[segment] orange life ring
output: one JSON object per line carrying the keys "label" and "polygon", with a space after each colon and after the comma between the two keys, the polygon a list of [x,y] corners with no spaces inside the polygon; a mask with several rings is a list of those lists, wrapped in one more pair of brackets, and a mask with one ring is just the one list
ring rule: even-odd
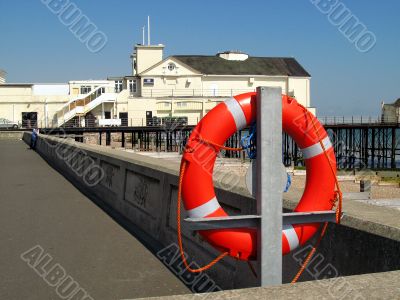
{"label": "orange life ring", "polygon": [[[215,194],[212,175],[215,161],[220,148],[212,144],[223,145],[230,136],[254,122],[256,118],[256,93],[247,93],[238,95],[219,104],[214,108],[199,122],[190,135],[182,161],[182,165],[185,160],[185,168],[182,180],[182,195],[185,209],[190,217],[200,217],[205,218],[227,216],[227,214],[220,205]],[[293,98],[282,95],[282,126],[284,131],[292,137],[302,151],[307,171],[305,189],[300,201],[294,211],[299,212],[330,210],[334,207],[335,191],[336,162],[332,145],[327,133],[319,121]],[[208,242],[219,250],[228,252],[230,256],[243,260],[256,258],[256,230],[249,228],[239,228],[237,229],[205,230],[199,232]],[[306,243],[317,231],[320,225],[318,222],[311,224],[300,224],[284,226],[282,236],[282,243],[283,255]],[[323,142],[326,153],[324,156],[324,152],[319,140]],[[334,167],[332,172],[330,164]],[[211,141],[211,144],[204,141]]]}

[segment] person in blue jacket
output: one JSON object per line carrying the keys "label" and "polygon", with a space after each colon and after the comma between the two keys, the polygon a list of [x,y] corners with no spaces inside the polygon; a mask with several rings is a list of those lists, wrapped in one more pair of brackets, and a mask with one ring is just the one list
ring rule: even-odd
{"label": "person in blue jacket", "polygon": [[34,128],[32,132],[31,137],[30,148],[34,150],[36,149],[36,144],[39,133],[39,130],[36,128]]}

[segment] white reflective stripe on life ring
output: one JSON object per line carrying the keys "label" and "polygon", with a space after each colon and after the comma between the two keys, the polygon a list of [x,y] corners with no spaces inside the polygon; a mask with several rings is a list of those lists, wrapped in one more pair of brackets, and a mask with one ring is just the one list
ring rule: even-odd
{"label": "white reflective stripe on life ring", "polygon": [[290,251],[291,251],[298,247],[299,245],[299,240],[296,232],[293,226],[289,224],[290,225],[283,225],[283,233],[286,237],[289,245]]}
{"label": "white reflective stripe on life ring", "polygon": [[231,114],[234,119],[236,126],[236,130],[240,130],[246,127],[247,123],[245,115],[240,105],[236,99],[232,98],[225,100],[224,102]]}
{"label": "white reflective stripe on life ring", "polygon": [[195,208],[186,211],[188,212],[189,217],[194,218],[203,218],[209,215],[219,209],[220,207],[219,203],[216,197],[214,197],[207,202]]}
{"label": "white reflective stripe on life ring", "polygon": [[[323,153],[323,149],[319,141],[313,145],[310,146],[303,149],[301,149],[303,156],[304,159],[309,159],[314,157],[322,153]],[[329,138],[329,136],[326,136],[322,141],[326,151],[332,147],[332,144]]]}

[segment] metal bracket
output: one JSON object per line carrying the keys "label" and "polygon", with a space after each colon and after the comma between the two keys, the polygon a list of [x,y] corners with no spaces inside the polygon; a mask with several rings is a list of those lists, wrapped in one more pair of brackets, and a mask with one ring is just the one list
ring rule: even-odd
{"label": "metal bracket", "polygon": [[[223,229],[232,228],[257,228],[262,217],[258,215],[244,215],[242,216],[214,217],[208,218],[186,218],[184,221],[189,229],[194,231],[201,230]],[[336,222],[336,212],[331,210],[327,211],[299,212],[283,213],[282,225],[286,225],[329,222]]]}

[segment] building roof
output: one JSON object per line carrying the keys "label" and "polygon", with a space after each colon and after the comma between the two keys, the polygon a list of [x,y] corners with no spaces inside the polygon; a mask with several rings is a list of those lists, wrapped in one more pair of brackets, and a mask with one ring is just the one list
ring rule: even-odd
{"label": "building roof", "polygon": [[393,103],[388,105],[390,105],[396,107],[400,107],[400,98],[399,98]]}
{"label": "building roof", "polygon": [[243,61],[229,60],[216,56],[183,55],[174,55],[172,57],[178,60],[203,74],[210,75],[257,75],[280,76],[287,76],[310,77],[310,74],[299,64],[295,58],[257,57],[250,57]]}
{"label": "building roof", "polygon": [[4,83],[6,84],[2,84],[0,87],[5,87],[3,88],[10,87],[31,87],[35,84],[23,83]]}
{"label": "building roof", "polygon": [[384,103],[384,106],[396,107],[400,107],[400,98],[397,99],[397,100],[392,103]]}

